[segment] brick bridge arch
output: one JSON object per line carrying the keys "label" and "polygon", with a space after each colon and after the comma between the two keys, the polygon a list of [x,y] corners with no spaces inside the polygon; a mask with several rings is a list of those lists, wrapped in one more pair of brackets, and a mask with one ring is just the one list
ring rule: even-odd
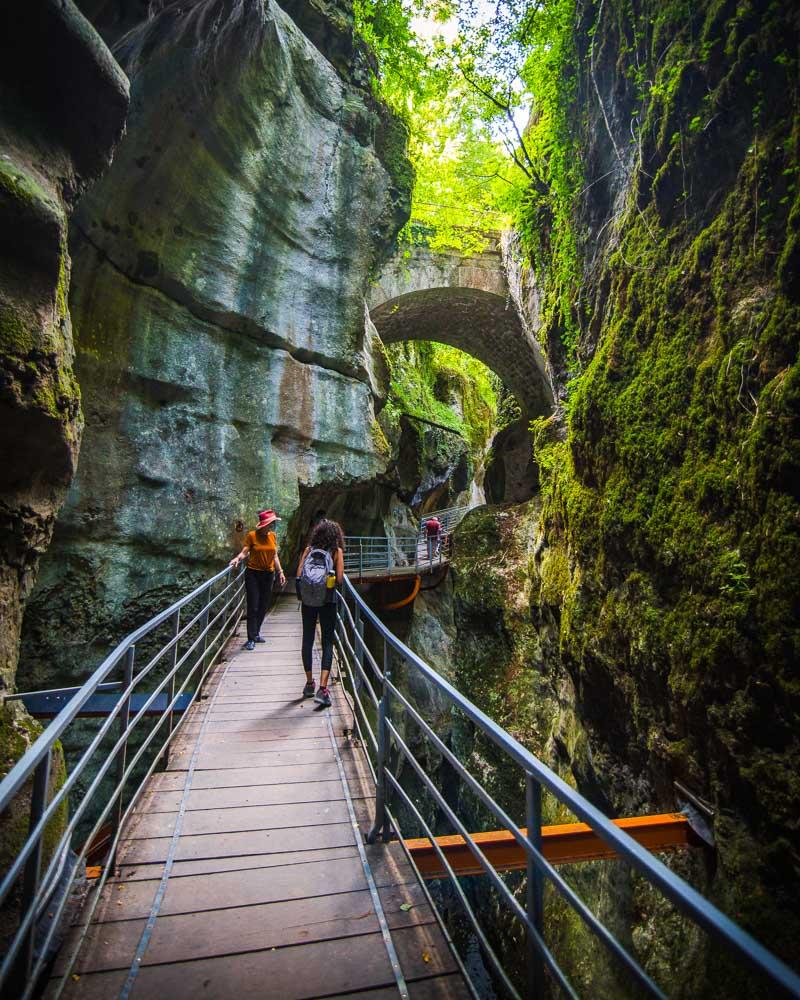
{"label": "brick bridge arch", "polygon": [[479,359],[500,377],[529,417],[550,413],[553,406],[553,397],[540,348],[523,327],[509,292],[500,252],[493,250],[467,256],[433,251],[415,246],[409,254],[398,253],[387,264],[371,289],[367,300],[370,316],[383,342],[390,343],[406,340],[426,340],[440,342],[460,349]]}

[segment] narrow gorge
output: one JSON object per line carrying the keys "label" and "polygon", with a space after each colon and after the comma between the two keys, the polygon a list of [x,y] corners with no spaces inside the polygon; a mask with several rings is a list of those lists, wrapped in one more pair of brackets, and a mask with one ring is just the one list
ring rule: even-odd
{"label": "narrow gorge", "polygon": [[[402,564],[432,511],[459,510],[443,569],[419,577],[410,599],[407,577],[356,581],[369,606],[410,649],[609,818],[684,813],[707,846],[662,856],[667,865],[791,968],[800,971],[800,619],[800,13],[777,0],[539,0],[535,3],[379,0],[46,0],[27,6],[10,0],[0,16],[0,484],[0,664],[3,776],[42,732],[12,693],[81,685],[119,640],[226,565],[264,507],[279,513],[278,548],[291,576],[315,511],[339,521],[349,539],[384,538],[390,566]],[[740,966],[623,860],[570,864],[560,869],[669,997],[775,997],[774,987]],[[526,820],[526,789],[495,745],[399,659],[394,682],[518,824]],[[610,998],[646,995],[550,886],[545,938],[579,995]],[[461,880],[520,986],[526,976],[524,936],[485,878]],[[505,996],[447,886],[432,890],[478,997]],[[401,730],[450,804],[482,832],[498,824],[411,725]],[[437,834],[455,832],[399,754],[392,764]],[[6,865],[25,837],[23,810],[0,816]],[[565,807],[545,795],[542,822],[572,823]],[[524,872],[507,881],[524,903]],[[49,784],[64,781],[61,757]],[[549,979],[542,996],[562,995]]]}

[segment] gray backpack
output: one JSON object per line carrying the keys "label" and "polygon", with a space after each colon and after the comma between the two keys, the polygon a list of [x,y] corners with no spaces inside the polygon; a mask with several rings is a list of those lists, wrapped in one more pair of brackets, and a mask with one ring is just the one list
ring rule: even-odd
{"label": "gray backpack", "polygon": [[310,551],[304,562],[298,582],[299,595],[303,604],[312,607],[321,607],[327,603],[329,591],[327,585],[328,576],[334,573],[333,559],[329,551],[317,548]]}

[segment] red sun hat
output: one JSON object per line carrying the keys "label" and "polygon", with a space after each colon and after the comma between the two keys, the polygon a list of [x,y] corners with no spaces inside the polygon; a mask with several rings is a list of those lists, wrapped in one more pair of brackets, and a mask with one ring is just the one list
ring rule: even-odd
{"label": "red sun hat", "polygon": [[272,509],[258,512],[258,523],[256,527],[256,530],[266,527],[276,521],[280,521],[281,520]]}

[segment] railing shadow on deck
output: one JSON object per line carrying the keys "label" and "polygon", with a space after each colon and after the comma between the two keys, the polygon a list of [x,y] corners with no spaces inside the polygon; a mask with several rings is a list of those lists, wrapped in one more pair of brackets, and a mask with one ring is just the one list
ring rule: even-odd
{"label": "railing shadow on deck", "polygon": [[[27,837],[0,881],[0,906],[18,914],[18,926],[8,942],[0,967],[0,993],[25,999],[35,994],[40,977],[52,960],[52,949],[76,884],[85,877],[87,859],[102,829],[105,836],[102,869],[82,920],[87,927],[113,863],[123,825],[133,809],[150,775],[164,759],[184,717],[182,710],[202,695],[203,682],[238,625],[244,606],[244,570],[226,568],[125,637],[79,688],[50,694],[69,696],[61,710],[0,784],[0,814],[24,813],[29,794]],[[51,792],[51,766],[63,740],[98,699],[99,692],[112,703],[104,706],[103,720],[60,786]],[[64,829],[53,846],[49,833],[69,809],[71,792],[75,800]],[[149,730],[139,724],[146,718],[152,724]],[[74,946],[73,960],[82,939]],[[25,698],[16,694],[6,700]]]}
{"label": "railing shadow on deck", "polygon": [[[376,784],[376,815],[369,839],[391,836],[392,829],[401,837],[410,835],[397,823],[400,811],[417,827],[412,835],[429,837],[499,993],[511,997],[579,996],[548,945],[544,895],[546,882],[571,907],[589,931],[627,973],[639,994],[667,997],[667,986],[660,986],[543,855],[541,839],[543,793],[548,794],[591,829],[685,917],[746,966],[771,991],[800,998],[800,977],[618,826],[492,720],[388,630],[362,598],[348,578],[338,598],[336,645],[342,682],[354,716],[355,734],[369,753],[369,766]],[[393,679],[393,670],[401,666],[431,688],[448,711],[460,713],[499,752],[506,766],[524,776],[526,823],[518,826],[439,736]],[[399,779],[398,763],[406,763],[449,833],[461,834],[498,898],[524,933],[527,947],[525,984],[513,980],[467,892],[435,838],[422,806]],[[437,786],[401,731],[407,725],[429,760],[432,753],[448,763],[461,783],[489,813],[494,823],[510,833],[528,857],[524,904],[479,848],[449,797]],[[439,912],[429,893],[430,904]],[[416,868],[408,850],[408,861]]]}
{"label": "railing shadow on deck", "polygon": [[[435,845],[435,832],[391,765],[404,760],[452,830],[463,837],[495,892],[524,933],[527,941],[527,984],[512,981],[464,887],[439,847],[436,851],[499,992],[509,996],[577,995],[547,943],[544,883],[553,887],[644,993],[662,998],[664,991],[542,855],[542,793],[550,795],[597,834],[686,917],[749,966],[763,982],[791,996],[800,997],[800,978],[516,741],[386,628],[347,579],[337,598],[337,659],[344,690],[353,710],[355,730],[366,749],[376,788],[376,817],[368,839],[389,836],[392,828],[402,835],[398,820],[400,808]],[[0,785],[0,811],[6,812],[16,800],[29,810],[28,836],[0,882],[0,901],[18,903],[18,924],[0,966],[0,989],[25,999],[34,995],[74,885],[84,876],[87,854],[103,824],[111,822],[105,861],[80,920],[87,928],[113,862],[122,827],[181,724],[174,711],[185,693],[196,699],[213,664],[236,629],[244,607],[243,570],[225,569],[125,638],[74,694]],[[448,710],[461,713],[524,779],[526,831],[516,824],[437,734],[393,679],[392,668],[400,664],[431,688]],[[462,784],[515,839],[527,856],[527,878],[524,905],[479,849],[460,815],[427,772],[403,735],[409,723],[431,751],[447,762]],[[50,764],[60,740],[98,691],[117,693],[116,701],[59,789],[50,795]],[[42,856],[46,832],[90,764],[99,764],[96,774],[77,798],[65,828],[47,859]],[[131,735],[145,717],[154,722],[128,759]],[[148,690],[139,710],[131,713],[131,698],[147,679]],[[163,712],[148,714],[164,692],[169,697]],[[79,829],[90,809],[93,821],[88,832]],[[137,649],[146,663],[137,670]],[[82,942],[79,938],[70,955],[73,960]]]}

